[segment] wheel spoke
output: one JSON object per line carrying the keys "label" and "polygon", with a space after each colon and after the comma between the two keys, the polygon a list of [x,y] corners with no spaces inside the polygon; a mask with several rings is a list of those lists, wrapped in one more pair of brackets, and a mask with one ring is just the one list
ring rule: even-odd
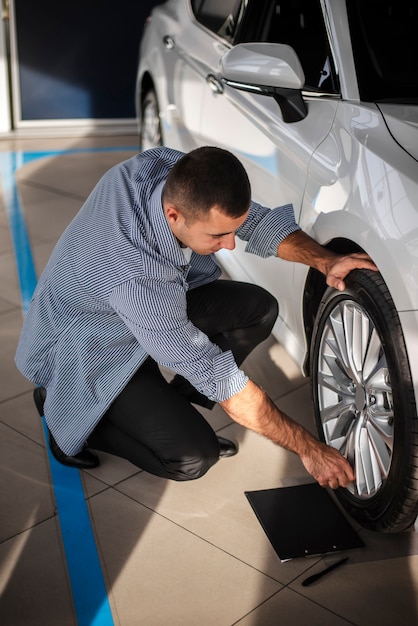
{"label": "wheel spoke", "polygon": [[359,494],[365,496],[374,494],[378,490],[382,483],[382,476],[373,446],[372,447],[367,429],[363,427],[360,430],[356,453],[356,478],[357,490]]}
{"label": "wheel spoke", "polygon": [[380,339],[375,329],[373,328],[368,344],[363,367],[363,379],[367,380],[377,371],[381,368],[380,364],[381,344]]}
{"label": "wheel spoke", "polygon": [[329,404],[321,410],[321,415],[322,423],[326,424],[333,420],[342,418],[340,417],[349,411],[352,416],[355,410],[354,403],[341,400],[336,402],[335,404]]}
{"label": "wheel spoke", "polygon": [[346,371],[350,371],[348,355],[346,349],[345,332],[340,310],[338,307],[329,319],[331,326],[327,329],[332,332],[333,338],[329,339],[327,343],[331,346],[334,344],[333,350],[339,357]]}
{"label": "wheel spoke", "polygon": [[393,418],[393,412],[389,410],[387,412],[382,408],[378,408],[378,411],[375,415],[374,411],[369,411],[369,421],[380,437],[390,450],[393,450],[393,426],[392,422]]}
{"label": "wheel spoke", "polygon": [[[349,442],[351,438],[351,433],[355,423],[355,416],[353,411],[353,407],[344,407],[344,409],[340,411],[338,417],[324,422],[324,431],[326,435],[327,443],[341,452],[341,454],[346,454],[349,448]],[[338,407],[333,407],[333,414]]]}
{"label": "wheel spoke", "polygon": [[342,369],[342,363],[333,356],[325,356],[324,359],[332,376],[326,376],[324,373],[323,379],[323,383],[326,384],[337,393],[345,392],[346,393],[353,393],[351,388],[352,382],[347,372]]}
{"label": "wheel spoke", "polygon": [[391,458],[391,448],[386,444],[385,439],[381,437],[381,435],[379,431],[375,429],[373,424],[369,423],[367,428],[370,441],[375,455],[376,461],[378,463],[380,474],[385,478],[387,477],[389,470]]}
{"label": "wheel spoke", "polygon": [[376,390],[377,392],[386,393],[391,393],[392,388],[389,383],[389,376],[386,361],[386,359],[383,355],[380,360],[376,364],[373,370],[368,377],[366,381],[368,388]]}
{"label": "wheel spoke", "polygon": [[367,343],[366,339],[369,334],[369,321],[356,306],[343,306],[343,324],[345,333],[346,351],[353,379],[360,382],[364,358],[367,347]]}

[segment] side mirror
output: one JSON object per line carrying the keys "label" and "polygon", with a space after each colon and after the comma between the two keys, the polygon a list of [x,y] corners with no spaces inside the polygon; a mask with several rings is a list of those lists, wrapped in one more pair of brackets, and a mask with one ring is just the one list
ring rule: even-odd
{"label": "side mirror", "polygon": [[287,123],[300,121],[306,117],[308,110],[302,97],[301,90],[305,81],[304,73],[299,60],[294,50],[289,45],[255,42],[238,44],[226,53],[222,58],[220,64],[220,71],[223,82],[231,87],[249,92],[273,97],[280,107],[283,119]]}

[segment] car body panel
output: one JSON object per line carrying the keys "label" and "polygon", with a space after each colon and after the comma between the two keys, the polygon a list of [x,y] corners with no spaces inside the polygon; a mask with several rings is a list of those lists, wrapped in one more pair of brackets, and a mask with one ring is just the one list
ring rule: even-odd
{"label": "car body panel", "polygon": [[389,131],[400,146],[416,159],[418,160],[418,143],[417,139],[418,129],[418,107],[396,104],[381,104],[380,107]]}

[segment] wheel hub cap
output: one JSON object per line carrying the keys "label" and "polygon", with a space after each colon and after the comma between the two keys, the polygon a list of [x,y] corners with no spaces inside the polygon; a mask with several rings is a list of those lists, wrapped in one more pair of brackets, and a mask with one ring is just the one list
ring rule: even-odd
{"label": "wheel hub cap", "polygon": [[365,390],[362,386],[358,385],[356,389],[355,396],[355,403],[357,411],[359,412],[363,411],[366,407],[366,394]]}

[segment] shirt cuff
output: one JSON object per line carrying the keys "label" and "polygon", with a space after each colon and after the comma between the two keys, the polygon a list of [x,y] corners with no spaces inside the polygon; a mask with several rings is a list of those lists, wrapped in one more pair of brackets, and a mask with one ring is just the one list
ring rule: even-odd
{"label": "shirt cuff", "polygon": [[249,379],[243,371],[239,369],[235,362],[234,357],[231,351],[227,351],[215,356],[213,360],[213,382],[210,391],[207,389],[202,392],[211,400],[217,402],[221,402],[227,400],[244,389]]}
{"label": "shirt cuff", "polygon": [[273,209],[266,214],[256,227],[245,249],[247,253],[252,253],[264,258],[272,256],[277,256],[278,247],[283,240],[292,233],[301,229],[295,221],[293,207],[292,203]]}

